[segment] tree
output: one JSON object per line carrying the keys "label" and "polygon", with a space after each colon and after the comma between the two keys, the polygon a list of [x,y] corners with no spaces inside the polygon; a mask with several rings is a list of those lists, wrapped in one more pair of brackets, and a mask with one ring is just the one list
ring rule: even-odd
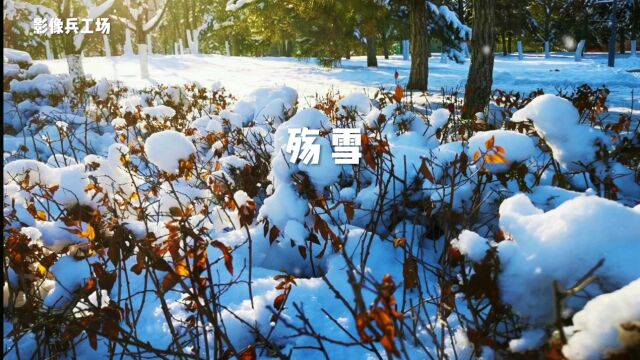
{"label": "tree", "polygon": [[[385,1],[381,0],[351,0],[347,2],[352,7],[356,22],[356,27],[363,36],[366,44],[367,62],[367,67],[377,67],[377,37],[380,29],[380,25],[384,24],[385,20],[390,18],[389,9]],[[383,35],[383,40],[386,40]]]}
{"label": "tree", "polygon": [[500,34],[501,42],[504,56],[512,52],[512,42],[514,35],[519,42],[525,31],[535,32],[537,25],[529,23],[532,18],[527,8],[530,0],[524,0],[519,3],[519,6],[513,6],[513,2],[509,0],[495,0],[495,23],[496,29]]}
{"label": "tree", "polygon": [[471,63],[465,90],[465,94],[463,112],[463,117],[468,118],[472,118],[478,112],[483,112],[488,105],[491,92],[494,60],[495,28],[494,18],[495,10],[495,0],[473,0],[473,33],[471,41]]}
{"label": "tree", "polygon": [[[3,37],[4,47],[8,48],[31,47],[35,45],[43,45],[45,48],[45,54],[48,59],[52,58],[49,38],[49,34],[35,34],[32,30],[32,22],[36,17],[48,20],[56,18],[55,12],[51,9],[42,5],[35,5],[21,1],[5,0],[3,4],[3,25],[4,35]],[[30,52],[34,55],[30,48]]]}
{"label": "tree", "polygon": [[428,87],[428,59],[430,52],[430,37],[435,37],[442,41],[443,45],[442,51],[450,58],[458,62],[464,62],[463,45],[465,41],[469,39],[471,31],[468,27],[462,24],[454,12],[444,5],[437,7],[433,3],[422,0],[409,0],[410,41],[411,63],[410,77],[407,85],[407,89],[426,91]]}
{"label": "tree", "polygon": [[[84,18],[94,20],[101,17],[109,11],[113,5],[115,0],[105,0],[99,6],[92,0],[82,0],[81,3],[76,0],[63,0],[58,3],[58,13],[62,19],[77,18]],[[69,73],[73,79],[84,77],[84,71],[81,56],[85,41],[85,34],[70,32],[62,34],[62,38],[63,46],[68,65]]]}
{"label": "tree", "polygon": [[411,65],[409,80],[407,84],[407,89],[414,90],[427,90],[428,80],[428,53],[427,26],[427,9],[423,0],[409,0],[410,41]]}
{"label": "tree", "polygon": [[633,4],[631,18],[631,55],[636,57],[637,45],[637,38],[640,31],[640,0],[633,0]]}
{"label": "tree", "polygon": [[532,9],[534,14],[539,14],[542,19],[541,29],[542,31],[542,37],[544,44],[545,57],[549,59],[550,55],[551,43],[554,39],[552,30],[555,24],[556,18],[555,16],[558,12],[562,2],[558,0],[532,0]]}
{"label": "tree", "polygon": [[[141,77],[146,79],[149,75],[148,66],[148,55],[147,34],[159,25],[167,8],[168,0],[160,0],[152,4],[146,1],[138,0],[124,0],[124,4],[126,9],[124,18],[120,18],[127,28],[135,33],[135,38],[138,48],[138,54],[140,62]],[[154,5],[152,9],[150,5]]]}

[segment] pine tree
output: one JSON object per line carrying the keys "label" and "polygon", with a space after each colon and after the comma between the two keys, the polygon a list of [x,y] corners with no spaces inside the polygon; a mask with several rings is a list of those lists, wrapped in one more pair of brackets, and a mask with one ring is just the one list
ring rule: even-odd
{"label": "pine tree", "polygon": [[463,45],[470,35],[470,29],[461,23],[456,14],[443,4],[439,8],[430,2],[422,0],[409,0],[409,12],[411,52],[411,69],[407,89],[426,91],[428,87],[428,62],[430,38],[435,37],[441,40],[443,44],[443,50],[448,57],[458,62],[464,62]]}

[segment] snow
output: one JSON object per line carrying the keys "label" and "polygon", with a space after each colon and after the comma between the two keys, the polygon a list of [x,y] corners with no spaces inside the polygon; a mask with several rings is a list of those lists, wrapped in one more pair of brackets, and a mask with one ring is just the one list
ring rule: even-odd
{"label": "snow", "polygon": [[165,105],[158,105],[151,107],[146,107],[142,109],[143,113],[152,117],[161,119],[168,118],[172,118],[177,113],[174,109]]}
{"label": "snow", "polygon": [[157,5],[157,9],[154,15],[145,23],[144,22],[143,29],[144,31],[148,31],[152,29],[162,18],[162,14],[164,13],[165,8],[167,5],[168,0],[164,0]]}
{"label": "snow", "polygon": [[231,12],[236,11],[240,9],[245,5],[254,1],[256,0],[229,0],[226,5],[226,11],[230,11]]}
{"label": "snow", "polygon": [[[592,360],[604,358],[621,351],[626,347],[637,346],[638,342],[637,328],[640,317],[640,277],[620,289],[610,293],[598,296],[591,300],[578,312],[573,317],[573,333],[562,350],[563,354],[570,360]],[[625,329],[624,324],[631,325]]]}
{"label": "snow", "polygon": [[439,108],[434,111],[429,117],[429,122],[432,127],[437,130],[441,128],[446,125],[448,121],[451,114],[449,110],[444,108]]}
{"label": "snow", "polygon": [[30,65],[33,61],[29,53],[23,51],[7,48],[3,48],[4,63],[23,65]]}
{"label": "snow", "polygon": [[[552,321],[553,309],[552,296],[553,282],[557,281],[563,288],[570,288],[603,258],[605,262],[597,272],[601,286],[606,289],[617,289],[640,277],[640,269],[637,265],[636,254],[640,253],[640,227],[632,225],[640,223],[640,212],[613,201],[594,196],[579,196],[564,202],[554,209],[545,212],[534,205],[525,194],[518,194],[502,202],[500,206],[500,228],[512,239],[498,243],[497,247],[502,269],[499,280],[502,299],[532,324],[546,324]],[[579,308],[582,300],[576,299],[569,306]],[[597,288],[589,286],[590,291],[597,292]]]}
{"label": "snow", "polygon": [[348,112],[354,112],[361,115],[367,114],[371,111],[372,107],[371,101],[367,95],[361,92],[353,93],[340,100],[338,105],[339,109],[339,113],[344,114]]}
{"label": "snow", "polygon": [[245,191],[241,190],[234,192],[234,199],[238,206],[242,206],[246,204],[250,201],[252,200]]}
{"label": "snow", "polygon": [[19,66],[16,64],[9,64],[5,63],[3,67],[3,78],[6,79],[12,78],[16,78],[21,74],[21,70]]}
{"label": "snow", "polygon": [[523,352],[527,351],[534,350],[543,344],[546,337],[546,332],[542,329],[533,329],[531,330],[527,330],[523,332],[521,338],[515,339],[509,341],[509,349],[513,352]]}
{"label": "snow", "polygon": [[245,124],[254,119],[257,122],[263,122],[268,119],[276,120],[276,124],[283,122],[287,116],[291,115],[291,110],[297,101],[298,95],[296,90],[290,87],[284,86],[277,86],[257,89],[241,99],[233,106],[233,111],[241,115]]}
{"label": "snow", "polygon": [[[199,55],[149,55],[150,76],[159,84],[180,84],[192,82],[195,78],[202,83],[219,82],[227,91],[240,98],[249,94],[257,88],[285,85],[297,90],[301,104],[312,103],[317,94],[323,94],[332,89],[339,89],[340,93],[366,92],[372,94],[381,86],[391,90],[395,88],[394,72],[398,70],[400,83],[404,84],[408,80],[410,64],[399,56],[393,56],[388,60],[379,57],[376,71],[366,68],[366,57],[354,57],[350,60],[343,60],[341,67],[330,69],[322,68],[312,60],[307,62],[289,58],[262,57],[258,58],[203,54]],[[618,57],[615,68],[607,67],[605,55],[588,55],[579,64],[574,61],[572,54],[554,53],[551,59],[544,59],[544,54],[525,54],[523,61],[518,61],[516,56],[495,56],[493,87],[527,93],[540,87],[547,93],[555,93],[557,88],[565,89],[586,83],[594,87],[606,84],[610,90],[610,109],[628,110],[632,100],[631,89],[638,89],[639,73],[631,73],[626,70],[640,68],[640,56],[635,59]],[[139,79],[139,66],[137,57],[84,57],[83,62],[85,72],[99,78],[105,77],[109,80],[118,80],[128,85],[141,88],[150,85],[149,80]],[[469,65],[452,62],[445,64],[438,62],[439,54],[434,53],[429,64],[429,86],[436,95],[442,88],[449,89],[464,85]],[[68,73],[67,65],[65,60],[37,61],[48,65],[52,73]],[[640,111],[636,105],[635,112]]]}
{"label": "snow", "polygon": [[[88,238],[71,233],[62,216],[79,204],[102,212],[108,237],[116,224],[130,230],[137,241],[153,233],[161,246],[169,234],[170,209],[189,204],[196,212],[183,221],[208,240],[215,239],[232,248],[234,275],[225,270],[219,248],[210,245],[206,251],[216,280],[224,289],[217,300],[228,338],[237,349],[256,343],[256,333],[240,320],[245,320],[285,352],[292,351],[295,357],[317,357],[314,338],[297,335],[282,322],[304,327],[292,304],[301,305],[318,333],[346,342],[354,341],[341,327],[353,332],[357,324],[327,281],[350,302],[353,294],[346,259],[329,248],[324,256],[318,256],[320,246],[310,245],[309,236],[322,219],[334,234],[366,279],[363,288],[364,304],[375,302],[375,282],[390,274],[399,288],[394,293],[406,316],[399,322],[416,330],[402,345],[409,358],[448,357],[493,359],[495,352],[486,346],[475,350],[469,302],[491,311],[493,304],[466,296],[459,267],[441,268],[448,242],[463,255],[470,277],[495,254],[501,266],[495,268],[501,301],[516,313],[507,324],[516,338],[507,338],[509,349],[495,350],[497,358],[507,351],[526,352],[543,348],[554,322],[552,283],[568,289],[603,258],[605,263],[594,272],[598,279],[577,296],[565,298],[564,321],[574,315],[565,354],[589,350],[601,354],[622,347],[616,336],[620,323],[637,317],[638,268],[640,208],[635,197],[634,169],[622,163],[594,164],[597,174],[625,175],[615,180],[628,198],[624,201],[607,200],[588,183],[566,188],[552,186],[554,171],[541,168],[550,157],[539,144],[542,136],[563,168],[576,170],[575,161],[590,161],[596,132],[578,123],[574,108],[564,100],[547,94],[513,116],[515,121],[533,120],[536,135],[501,129],[461,134],[437,129],[457,130],[458,117],[433,95],[426,106],[414,95],[415,108],[408,103],[382,105],[372,97],[379,85],[394,89],[396,69],[405,83],[409,64],[397,58],[381,60],[377,71],[367,70],[362,57],[346,61],[337,69],[322,69],[314,63],[287,59],[204,56],[150,56],[152,80],[137,80],[137,66],[128,57],[84,58],[87,70],[104,76],[89,93],[88,101],[113,101],[120,109],[99,122],[87,121],[102,116],[94,105],[77,111],[42,97],[55,93],[30,80],[12,83],[16,91],[4,95],[5,104],[22,109],[25,121],[5,112],[5,124],[15,124],[15,133],[5,135],[4,214],[9,227],[21,229],[31,245],[59,255],[50,272],[54,279],[38,288],[45,299],[45,310],[71,304],[70,312],[79,317],[124,298],[135,307],[144,304],[135,333],[138,339],[159,348],[170,348],[171,338],[158,296],[147,296],[148,273],[127,275],[128,287],[86,294],[87,300],[75,296],[91,275],[93,257],[83,259],[82,249],[94,247]],[[621,69],[607,69],[598,57],[576,64],[559,55],[549,61],[528,55],[521,63],[508,58],[497,58],[496,87],[529,91],[540,86],[551,92],[557,86],[581,82],[587,70],[590,82],[607,81],[618,111],[631,104],[627,92],[637,87],[637,75],[620,70],[636,66],[635,60],[621,61]],[[357,167],[336,165],[331,156],[330,131],[339,125],[313,105],[328,89],[335,90],[339,105],[355,111],[358,125],[365,124],[389,144],[388,162],[374,170],[362,161]],[[501,149],[508,164],[486,164],[492,173],[504,172],[512,163],[524,163],[528,168],[525,182],[532,192],[520,193],[515,181],[486,180],[473,164],[463,175],[452,166],[455,158],[485,151],[490,138]],[[321,129],[317,142],[322,150],[319,165],[292,164],[284,154],[290,128]],[[195,101],[180,83],[196,80],[216,91],[224,87],[237,97],[224,110],[209,105],[201,111],[190,110]],[[457,86],[467,73],[464,65],[431,62],[430,84],[436,88]],[[286,272],[298,277],[278,323],[272,321],[270,308],[280,292],[273,277]],[[178,288],[164,294],[177,332],[192,331],[179,321],[188,318],[186,293]],[[456,312],[444,320],[439,314],[440,270],[445,270],[454,282]],[[421,256],[430,268],[418,276],[419,291],[407,289],[403,265],[410,256]],[[66,87],[58,61],[44,61],[32,66],[36,78]],[[330,358],[364,358],[363,349],[325,342]],[[245,228],[240,226],[240,211],[227,205],[231,197],[240,206],[256,206],[257,220]],[[139,107],[165,130],[157,132],[146,119],[131,127],[124,113]],[[192,159],[197,173],[175,179],[158,171],[177,174],[181,161]],[[107,339],[100,337],[99,352],[94,354],[82,338],[76,346],[79,356],[104,354]],[[116,79],[135,89],[119,98],[109,96]],[[440,235],[435,222],[465,219],[446,231],[460,236]],[[403,304],[417,304],[423,292],[434,296],[415,315]],[[18,151],[33,133],[36,144],[23,156]],[[10,269],[4,295],[19,283]],[[50,210],[43,220],[26,209],[33,202],[39,211]],[[371,226],[378,205],[384,207],[377,227]],[[274,237],[263,229],[262,219],[279,231]],[[432,166],[433,177],[421,175],[421,163]],[[260,141],[266,151],[257,155],[248,148]],[[301,189],[295,179],[307,175],[309,188]],[[39,185],[60,187],[48,196]],[[29,353],[29,334],[18,344]],[[323,198],[329,210],[318,204],[308,197]],[[81,147],[77,141],[86,137],[92,148]],[[68,150],[71,143],[84,150],[77,154]],[[252,281],[253,305],[245,285]],[[41,137],[53,139],[53,153]],[[439,10],[446,21],[455,19],[446,11]],[[348,206],[353,206],[354,218],[347,220]],[[229,183],[219,190],[215,178]],[[497,240],[496,230],[501,229],[506,239]],[[393,244],[397,238],[406,238],[406,245]],[[106,210],[118,204],[116,217]],[[541,171],[540,186],[532,179]],[[567,138],[565,133],[578,134],[580,139]],[[252,258],[252,279],[246,274]],[[146,90],[157,85],[160,95]],[[80,222],[80,230],[87,231],[88,223]],[[23,94],[30,98],[13,105]],[[54,75],[46,74],[44,63]],[[103,192],[89,189],[99,185]]]}
{"label": "snow", "polygon": [[183,134],[173,130],[168,130],[152,134],[145,142],[145,153],[150,161],[161,170],[170,173],[177,173],[179,169],[179,164],[180,160],[187,160],[196,150],[192,142]]}
{"label": "snow", "polygon": [[47,65],[41,63],[37,63],[30,66],[25,73],[26,78],[30,79],[34,78],[38,75],[43,74],[48,74],[50,73]]}
{"label": "snow", "polygon": [[30,80],[21,81],[15,80],[10,81],[10,90],[15,93],[30,94],[34,94],[45,97],[53,95],[63,95],[68,92],[71,91],[72,87],[70,78],[66,75],[55,75],[43,73],[36,76],[36,77]]}
{"label": "snow", "polygon": [[74,292],[84,285],[85,279],[81,276],[77,276],[83,274],[90,275],[90,263],[86,260],[77,260],[70,256],[63,256],[49,269],[55,277],[56,282],[54,287],[44,300],[45,306],[52,308],[63,308],[73,297]]}
{"label": "snow", "polygon": [[86,2],[85,5],[87,8],[87,12],[88,18],[95,19],[101,16],[112,7],[115,2],[115,0],[104,0],[102,3],[96,6],[86,6]]}
{"label": "snow", "polygon": [[594,141],[599,137],[592,128],[586,125],[579,124],[579,114],[577,109],[566,99],[550,94],[545,94],[536,98],[524,108],[514,113],[511,120],[516,122],[529,120],[533,121],[536,130],[541,137],[545,139],[553,151],[554,157],[566,168],[570,170],[579,170],[583,168],[582,164],[586,165],[594,160],[597,148]]}
{"label": "snow", "polygon": [[482,237],[476,233],[468,230],[463,230],[457,239],[455,239],[450,243],[453,247],[458,249],[460,253],[466,256],[474,262],[481,262],[490,248],[488,244],[488,240]]}
{"label": "snow", "polygon": [[501,155],[506,159],[506,163],[494,164],[489,163],[485,164],[486,168],[492,172],[502,172],[508,170],[512,163],[525,161],[533,156],[535,148],[533,141],[529,136],[514,131],[502,130],[487,131],[479,132],[469,139],[468,152],[469,157],[473,158],[476,152],[483,154],[487,152],[485,143],[493,138],[495,147],[499,146],[504,149],[504,154]]}

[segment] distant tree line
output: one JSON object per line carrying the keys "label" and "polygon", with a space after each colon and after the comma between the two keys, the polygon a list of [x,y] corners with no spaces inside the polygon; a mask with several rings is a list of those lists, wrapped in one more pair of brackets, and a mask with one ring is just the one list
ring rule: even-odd
{"label": "distant tree line", "polygon": [[[233,56],[291,56],[299,58],[317,58],[322,65],[335,66],[354,55],[366,55],[368,67],[376,67],[378,56],[388,57],[393,54],[411,54],[411,69],[406,89],[424,91],[428,88],[428,58],[432,52],[442,53],[442,61],[449,59],[459,62],[471,59],[469,79],[467,84],[465,114],[471,116],[485,108],[491,89],[494,52],[506,55],[515,51],[545,51],[547,56],[553,51],[583,49],[578,43],[585,44],[584,50],[605,50],[610,37],[611,2],[599,0],[271,0],[4,0],[4,47],[28,50],[36,58],[67,57],[70,72],[74,77],[83,75],[81,55],[140,54],[140,76],[148,77],[147,55],[151,53],[176,54],[220,53]],[[34,17],[92,17],[98,15],[111,18],[110,36],[88,35],[83,38],[67,34],[59,36],[34,35],[30,25]],[[640,0],[617,0],[618,50],[623,53],[629,47],[635,51],[640,24]]]}

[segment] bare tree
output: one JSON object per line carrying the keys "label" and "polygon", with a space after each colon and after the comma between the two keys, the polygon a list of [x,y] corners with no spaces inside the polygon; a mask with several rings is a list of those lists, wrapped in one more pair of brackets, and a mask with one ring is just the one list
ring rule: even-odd
{"label": "bare tree", "polygon": [[[167,8],[168,0],[160,0],[151,4],[147,1],[135,0],[124,0],[127,11],[126,18],[119,19],[125,24],[127,28],[135,33],[135,39],[138,46],[138,51],[140,62],[141,77],[146,79],[149,75],[148,64],[148,52],[147,35],[159,25]],[[150,5],[154,5],[152,9]]]}
{"label": "bare tree", "polygon": [[[79,18],[82,11],[86,11],[86,15],[85,19],[91,19],[92,21],[106,14],[114,4],[115,0],[105,0],[99,6],[92,0],[84,0],[80,3],[76,0],[63,0],[58,3],[58,13],[62,19]],[[84,77],[84,71],[81,58],[82,51],[84,44],[85,37],[83,33],[77,33],[71,32],[63,34],[62,39],[64,49],[70,75],[75,79],[80,77]],[[79,28],[85,24],[78,24]]]}

